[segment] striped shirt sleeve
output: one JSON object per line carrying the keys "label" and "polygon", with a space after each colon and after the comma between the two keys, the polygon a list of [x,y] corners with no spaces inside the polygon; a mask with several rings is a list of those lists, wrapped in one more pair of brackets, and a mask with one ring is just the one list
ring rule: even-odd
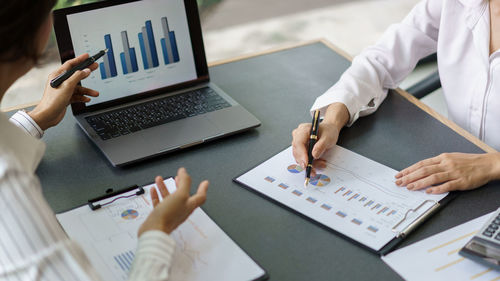
{"label": "striped shirt sleeve", "polygon": [[173,238],[165,233],[160,231],[148,231],[143,233],[139,239],[136,255],[129,277],[129,281],[152,280],[159,281],[168,279],[170,266],[175,249],[175,242]]}
{"label": "striped shirt sleeve", "polygon": [[0,204],[2,211],[0,218],[0,280],[101,280],[78,245],[67,238],[42,194],[39,182],[34,175],[10,168],[0,170]]}
{"label": "striped shirt sleeve", "polygon": [[[98,274],[78,244],[68,239],[64,231],[57,221],[53,212],[43,196],[38,179],[34,175],[11,168],[0,170],[0,205],[2,212],[0,216],[0,280],[39,280],[43,281],[52,280],[101,280]],[[168,280],[169,270],[175,247],[175,242],[172,237],[160,231],[146,231],[139,239],[136,255],[129,277],[130,281],[149,280]]]}

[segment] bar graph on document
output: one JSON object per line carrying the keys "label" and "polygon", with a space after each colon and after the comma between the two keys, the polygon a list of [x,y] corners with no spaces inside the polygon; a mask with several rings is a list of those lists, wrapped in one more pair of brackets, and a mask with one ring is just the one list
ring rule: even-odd
{"label": "bar graph on document", "polygon": [[500,281],[500,271],[491,268],[464,258],[458,254],[459,250],[468,242],[489,218],[492,214],[488,214],[470,221],[400,249],[382,257],[385,262],[406,280],[458,280],[491,281]]}
{"label": "bar graph on document", "polygon": [[[93,211],[86,205],[58,215],[57,218],[67,233],[74,241],[78,242],[103,280],[127,280],[129,271],[131,270],[137,245],[137,231],[151,211],[152,207],[148,199],[153,185],[144,186],[145,194],[138,197],[122,198],[103,208]],[[171,233],[171,237],[175,240],[176,244],[171,266],[169,280],[184,280],[188,281],[209,280],[252,280],[257,276],[262,275],[262,271],[201,209],[197,208],[184,223]],[[164,181],[172,194],[175,190],[175,182],[172,177]],[[129,195],[135,194],[136,190],[135,190],[106,199],[106,201]]]}
{"label": "bar graph on document", "polygon": [[133,251],[129,251],[122,253],[113,257],[115,261],[122,270],[126,273],[127,273],[130,271],[134,257],[135,257],[135,255]]}
{"label": "bar graph on document", "polygon": [[[378,250],[395,236],[392,227],[402,220],[408,210],[417,206],[428,199],[438,201],[446,195],[428,195],[423,192],[411,192],[404,188],[397,187],[394,183],[394,177],[396,171],[341,147],[337,146],[324,156],[327,166],[311,179],[309,187],[303,187],[305,173],[301,167],[295,164],[291,148],[288,148],[237,179],[244,184],[331,228],[359,241],[374,249]],[[409,214],[407,222],[400,226],[401,230],[420,214],[433,205],[430,201],[421,211]]]}
{"label": "bar graph on document", "polygon": [[[82,209],[82,211],[70,220],[79,227],[74,231],[81,235],[85,235],[86,239],[79,242],[84,246],[84,250],[96,268],[101,274],[104,280],[126,280],[135,256],[135,251],[137,244],[137,230],[150,212],[152,207],[145,194],[139,197],[131,198],[129,200],[119,201],[115,204],[110,205],[97,211],[88,212],[88,207]],[[119,247],[113,247],[113,245],[122,245]]]}

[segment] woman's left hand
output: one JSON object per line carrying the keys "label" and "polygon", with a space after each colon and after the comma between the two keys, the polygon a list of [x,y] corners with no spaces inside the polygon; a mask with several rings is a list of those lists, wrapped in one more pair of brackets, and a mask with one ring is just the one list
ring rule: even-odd
{"label": "woman's left hand", "polygon": [[445,153],[438,156],[421,161],[399,172],[396,176],[396,184],[399,186],[405,186],[410,190],[419,190],[425,188],[427,193],[438,194],[454,190],[467,190],[476,188],[482,186],[490,181],[498,178],[498,172],[500,164],[500,153],[471,154],[459,153]]}
{"label": "woman's left hand", "polygon": [[90,100],[89,96],[96,97],[100,94],[98,92],[78,85],[80,81],[88,77],[93,70],[97,69],[98,65],[95,63],[84,70],[75,72],[72,76],[62,83],[59,87],[54,89],[50,85],[50,81],[65,71],[69,70],[85,60],[90,56],[88,54],[84,54],[67,61],[56,71],[49,75],[44,94],[39,104],[32,111],[28,113],[33,120],[44,130],[56,125],[61,121],[65,114],[67,106],[71,103],[82,102],[89,102]]}

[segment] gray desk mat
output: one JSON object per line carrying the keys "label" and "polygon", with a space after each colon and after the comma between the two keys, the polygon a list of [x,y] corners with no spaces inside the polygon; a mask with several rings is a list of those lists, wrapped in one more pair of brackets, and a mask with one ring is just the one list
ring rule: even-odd
{"label": "gray desk mat", "polygon": [[[79,129],[69,112],[59,126],[46,132],[47,151],[37,172],[41,180],[45,197],[54,210],[60,212],[82,205],[89,199],[101,195],[108,188],[122,188],[130,185],[150,183],[156,175],[174,175],[178,167],[185,166],[192,175],[194,184],[208,178],[211,182],[207,201],[203,208],[229,236],[268,271],[272,280],[396,280],[401,279],[374,254],[344,239],[232,182],[232,178],[259,164],[291,144],[291,132],[299,123],[310,122],[309,108],[317,97],[331,86],[349,65],[348,61],[321,43],[301,47],[212,67],[210,71],[213,81],[261,120],[263,126],[250,131],[125,168],[113,168]],[[395,169],[401,169],[419,160],[449,151],[480,152],[478,148],[395,93],[391,93],[376,114],[361,119],[351,128],[345,128],[338,144]],[[463,193],[409,236],[403,245],[409,244],[491,211],[497,207],[500,190],[496,182],[480,189]]]}

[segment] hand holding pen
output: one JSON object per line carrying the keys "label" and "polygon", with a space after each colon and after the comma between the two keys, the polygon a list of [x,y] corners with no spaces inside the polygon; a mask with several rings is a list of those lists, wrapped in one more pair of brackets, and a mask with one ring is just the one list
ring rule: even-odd
{"label": "hand holding pen", "polygon": [[49,83],[64,73],[67,73],[90,58],[88,54],[83,54],[75,58],[68,60],[55,71],[51,73],[41,100],[35,108],[28,113],[31,117],[39,126],[43,131],[58,124],[64,116],[68,105],[72,103],[84,103],[88,102],[93,98],[98,96],[100,92],[77,85],[80,81],[88,77],[92,71],[96,70],[98,66],[96,62],[92,64],[80,71],[75,71],[72,76],[66,79],[64,83],[60,84],[57,88],[53,88]]}
{"label": "hand holding pen", "polygon": [[[310,163],[311,158],[315,158],[313,164],[314,168],[322,168],[326,166],[326,162],[321,161],[322,155],[328,150],[335,146],[339,136],[340,130],[345,126],[349,119],[349,113],[346,106],[340,103],[335,103],[328,106],[328,107],[324,112],[324,118],[322,122],[318,122],[317,139],[312,150],[307,148],[309,148],[312,123],[301,123],[292,133],[293,141],[292,139],[293,156],[298,164],[305,170],[308,162]],[[311,169],[311,174],[314,175],[314,169]]]}
{"label": "hand holding pen", "polygon": [[304,186],[307,187],[309,183],[314,159],[312,153],[314,146],[316,143],[318,139],[318,129],[320,121],[319,119],[320,115],[320,111],[316,109],[313,116],[312,125],[310,133],[308,149],[308,163],[306,169],[306,177],[305,181]]}
{"label": "hand holding pen", "polygon": [[50,85],[52,88],[56,88],[60,86],[63,82],[72,76],[75,72],[79,70],[83,70],[87,68],[96,62],[96,61],[107,53],[108,49],[101,50],[101,51],[95,55],[88,58],[79,64],[66,71],[65,71],[50,81]]}

